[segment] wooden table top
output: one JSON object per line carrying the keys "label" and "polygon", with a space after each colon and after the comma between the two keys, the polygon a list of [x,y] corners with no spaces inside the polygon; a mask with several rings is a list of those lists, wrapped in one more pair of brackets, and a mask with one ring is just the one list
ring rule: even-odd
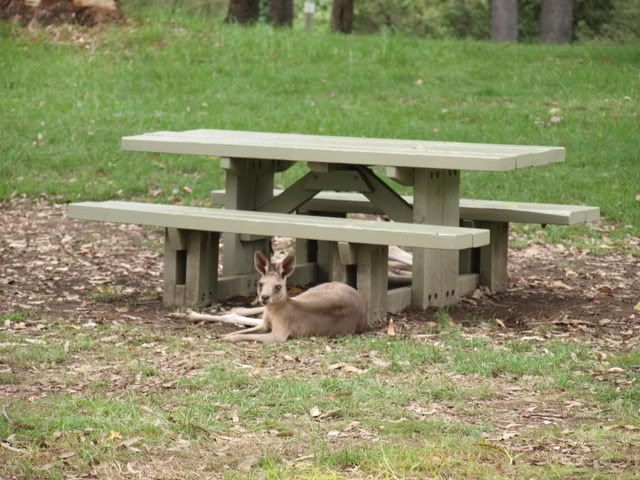
{"label": "wooden table top", "polygon": [[328,136],[223,130],[200,129],[179,132],[167,131],[151,132],[122,138],[122,149],[130,151],[202,155],[222,157],[367,165],[419,168],[486,171],[505,171],[560,162],[565,160],[565,149],[561,147],[489,144],[472,143]]}

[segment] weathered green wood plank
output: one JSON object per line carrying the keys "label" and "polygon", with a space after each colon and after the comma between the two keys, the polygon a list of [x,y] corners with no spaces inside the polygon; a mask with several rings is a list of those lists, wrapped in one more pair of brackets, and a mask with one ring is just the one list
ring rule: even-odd
{"label": "weathered green wood plank", "polygon": [[69,205],[68,216],[73,218],[121,223],[129,223],[195,230],[290,237],[320,240],[339,241],[380,245],[395,245],[399,244],[409,247],[414,247],[457,250],[485,245],[489,243],[489,235],[487,230],[442,226],[423,225],[395,222],[379,222],[363,220],[234,210],[116,201],[82,202]]}
{"label": "weathered green wood plank", "polygon": [[180,132],[155,132],[132,136],[122,137],[123,150],[275,160],[404,167],[491,171],[502,171],[564,161],[565,149],[560,147],[480,144],[471,143],[343,137],[220,130],[193,130]]}
{"label": "weathered green wood plank", "polygon": [[[497,201],[473,199],[460,199],[460,218],[468,220],[503,221],[514,223],[531,223],[569,225],[592,222],[600,219],[600,208],[591,206],[534,203],[522,202]],[[382,210],[372,204],[363,194],[346,192],[321,192],[302,206],[303,210],[330,212],[382,214]],[[214,203],[222,203],[224,199],[224,190],[216,190],[212,195]],[[401,197],[409,204],[413,205],[413,197],[406,195]],[[278,195],[283,190],[274,190],[274,195]]]}

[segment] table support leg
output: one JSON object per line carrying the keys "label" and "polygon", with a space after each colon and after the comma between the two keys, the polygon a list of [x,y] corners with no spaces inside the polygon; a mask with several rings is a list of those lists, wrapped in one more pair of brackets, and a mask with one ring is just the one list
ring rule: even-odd
{"label": "table support leg", "polygon": [[[244,159],[231,159],[226,163],[230,166],[226,170],[225,208],[241,210],[255,210],[273,197],[274,177],[273,171],[264,170],[260,160]],[[240,235],[225,233],[223,244],[224,251],[223,260],[223,271],[225,276],[249,273],[254,271],[254,253],[259,250],[270,256],[270,243],[268,239],[245,241],[241,240]]]}
{"label": "table support leg", "polygon": [[[414,254],[412,292],[412,305],[423,309],[429,306],[442,306],[455,303],[458,294],[457,287],[459,268],[459,252],[430,249],[415,249]],[[454,170],[414,169],[414,223],[455,226],[459,225],[459,201],[460,171]]]}
{"label": "table support leg", "polygon": [[357,244],[357,289],[363,296],[368,309],[368,322],[370,326],[386,321],[387,309],[388,261],[388,247],[384,246],[363,244]]}
{"label": "table support leg", "polygon": [[[460,250],[459,271],[461,275],[479,272],[480,266],[480,247]],[[460,226],[467,228],[480,228],[472,220],[461,220]],[[459,294],[463,296],[463,293]]]}
{"label": "table support leg", "polygon": [[[335,242],[327,241],[323,241],[296,239],[296,255],[299,262],[317,262],[317,283],[329,282],[341,278],[342,274],[340,267],[334,260],[337,255],[337,248]],[[306,215],[328,216],[339,218],[345,218],[347,214],[341,213],[330,213],[314,212],[305,212]]]}
{"label": "table support leg", "polygon": [[480,283],[488,287],[494,293],[506,291],[507,287],[508,233],[508,222],[494,222],[478,221],[475,225],[479,228],[485,228],[490,230],[490,244],[480,248]]}
{"label": "table support leg", "polygon": [[218,250],[219,234],[215,232],[196,231],[192,230],[165,229],[165,261],[163,302],[166,306],[181,305],[207,305],[215,300],[218,274]]}

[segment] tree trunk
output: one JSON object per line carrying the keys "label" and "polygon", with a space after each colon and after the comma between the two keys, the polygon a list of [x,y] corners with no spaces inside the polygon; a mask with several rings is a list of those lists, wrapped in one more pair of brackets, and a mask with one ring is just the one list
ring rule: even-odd
{"label": "tree trunk", "polygon": [[551,43],[566,43],[571,41],[573,34],[573,0],[543,0],[540,16],[540,27],[539,40]]}
{"label": "tree trunk", "polygon": [[269,19],[270,23],[276,26],[292,26],[293,20],[293,0],[269,0]]}
{"label": "tree trunk", "polygon": [[351,33],[353,24],[354,6],[353,0],[334,0],[333,3],[331,17],[331,25],[333,30],[345,33]]}
{"label": "tree trunk", "polygon": [[491,29],[492,40],[504,42],[516,42],[518,35],[518,5],[517,0],[492,0],[491,5]]}
{"label": "tree trunk", "polygon": [[257,21],[259,17],[260,4],[260,0],[230,0],[227,16],[225,21],[229,23],[236,22],[243,25]]}

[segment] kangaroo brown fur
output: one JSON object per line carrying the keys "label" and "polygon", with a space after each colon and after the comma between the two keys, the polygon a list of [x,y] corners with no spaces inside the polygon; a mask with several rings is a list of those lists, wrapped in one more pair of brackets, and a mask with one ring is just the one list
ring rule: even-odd
{"label": "kangaroo brown fur", "polygon": [[367,329],[367,310],[364,300],[355,289],[345,284],[337,282],[324,283],[312,288],[293,298],[287,295],[286,280],[294,271],[296,262],[295,255],[288,255],[282,262],[272,263],[262,252],[256,252],[254,259],[256,269],[261,275],[257,291],[259,300],[264,306],[262,321],[258,326],[250,328],[224,336],[223,340],[231,342],[256,341],[267,344],[285,341],[290,338],[313,336],[322,336],[331,337],[361,333]]}

